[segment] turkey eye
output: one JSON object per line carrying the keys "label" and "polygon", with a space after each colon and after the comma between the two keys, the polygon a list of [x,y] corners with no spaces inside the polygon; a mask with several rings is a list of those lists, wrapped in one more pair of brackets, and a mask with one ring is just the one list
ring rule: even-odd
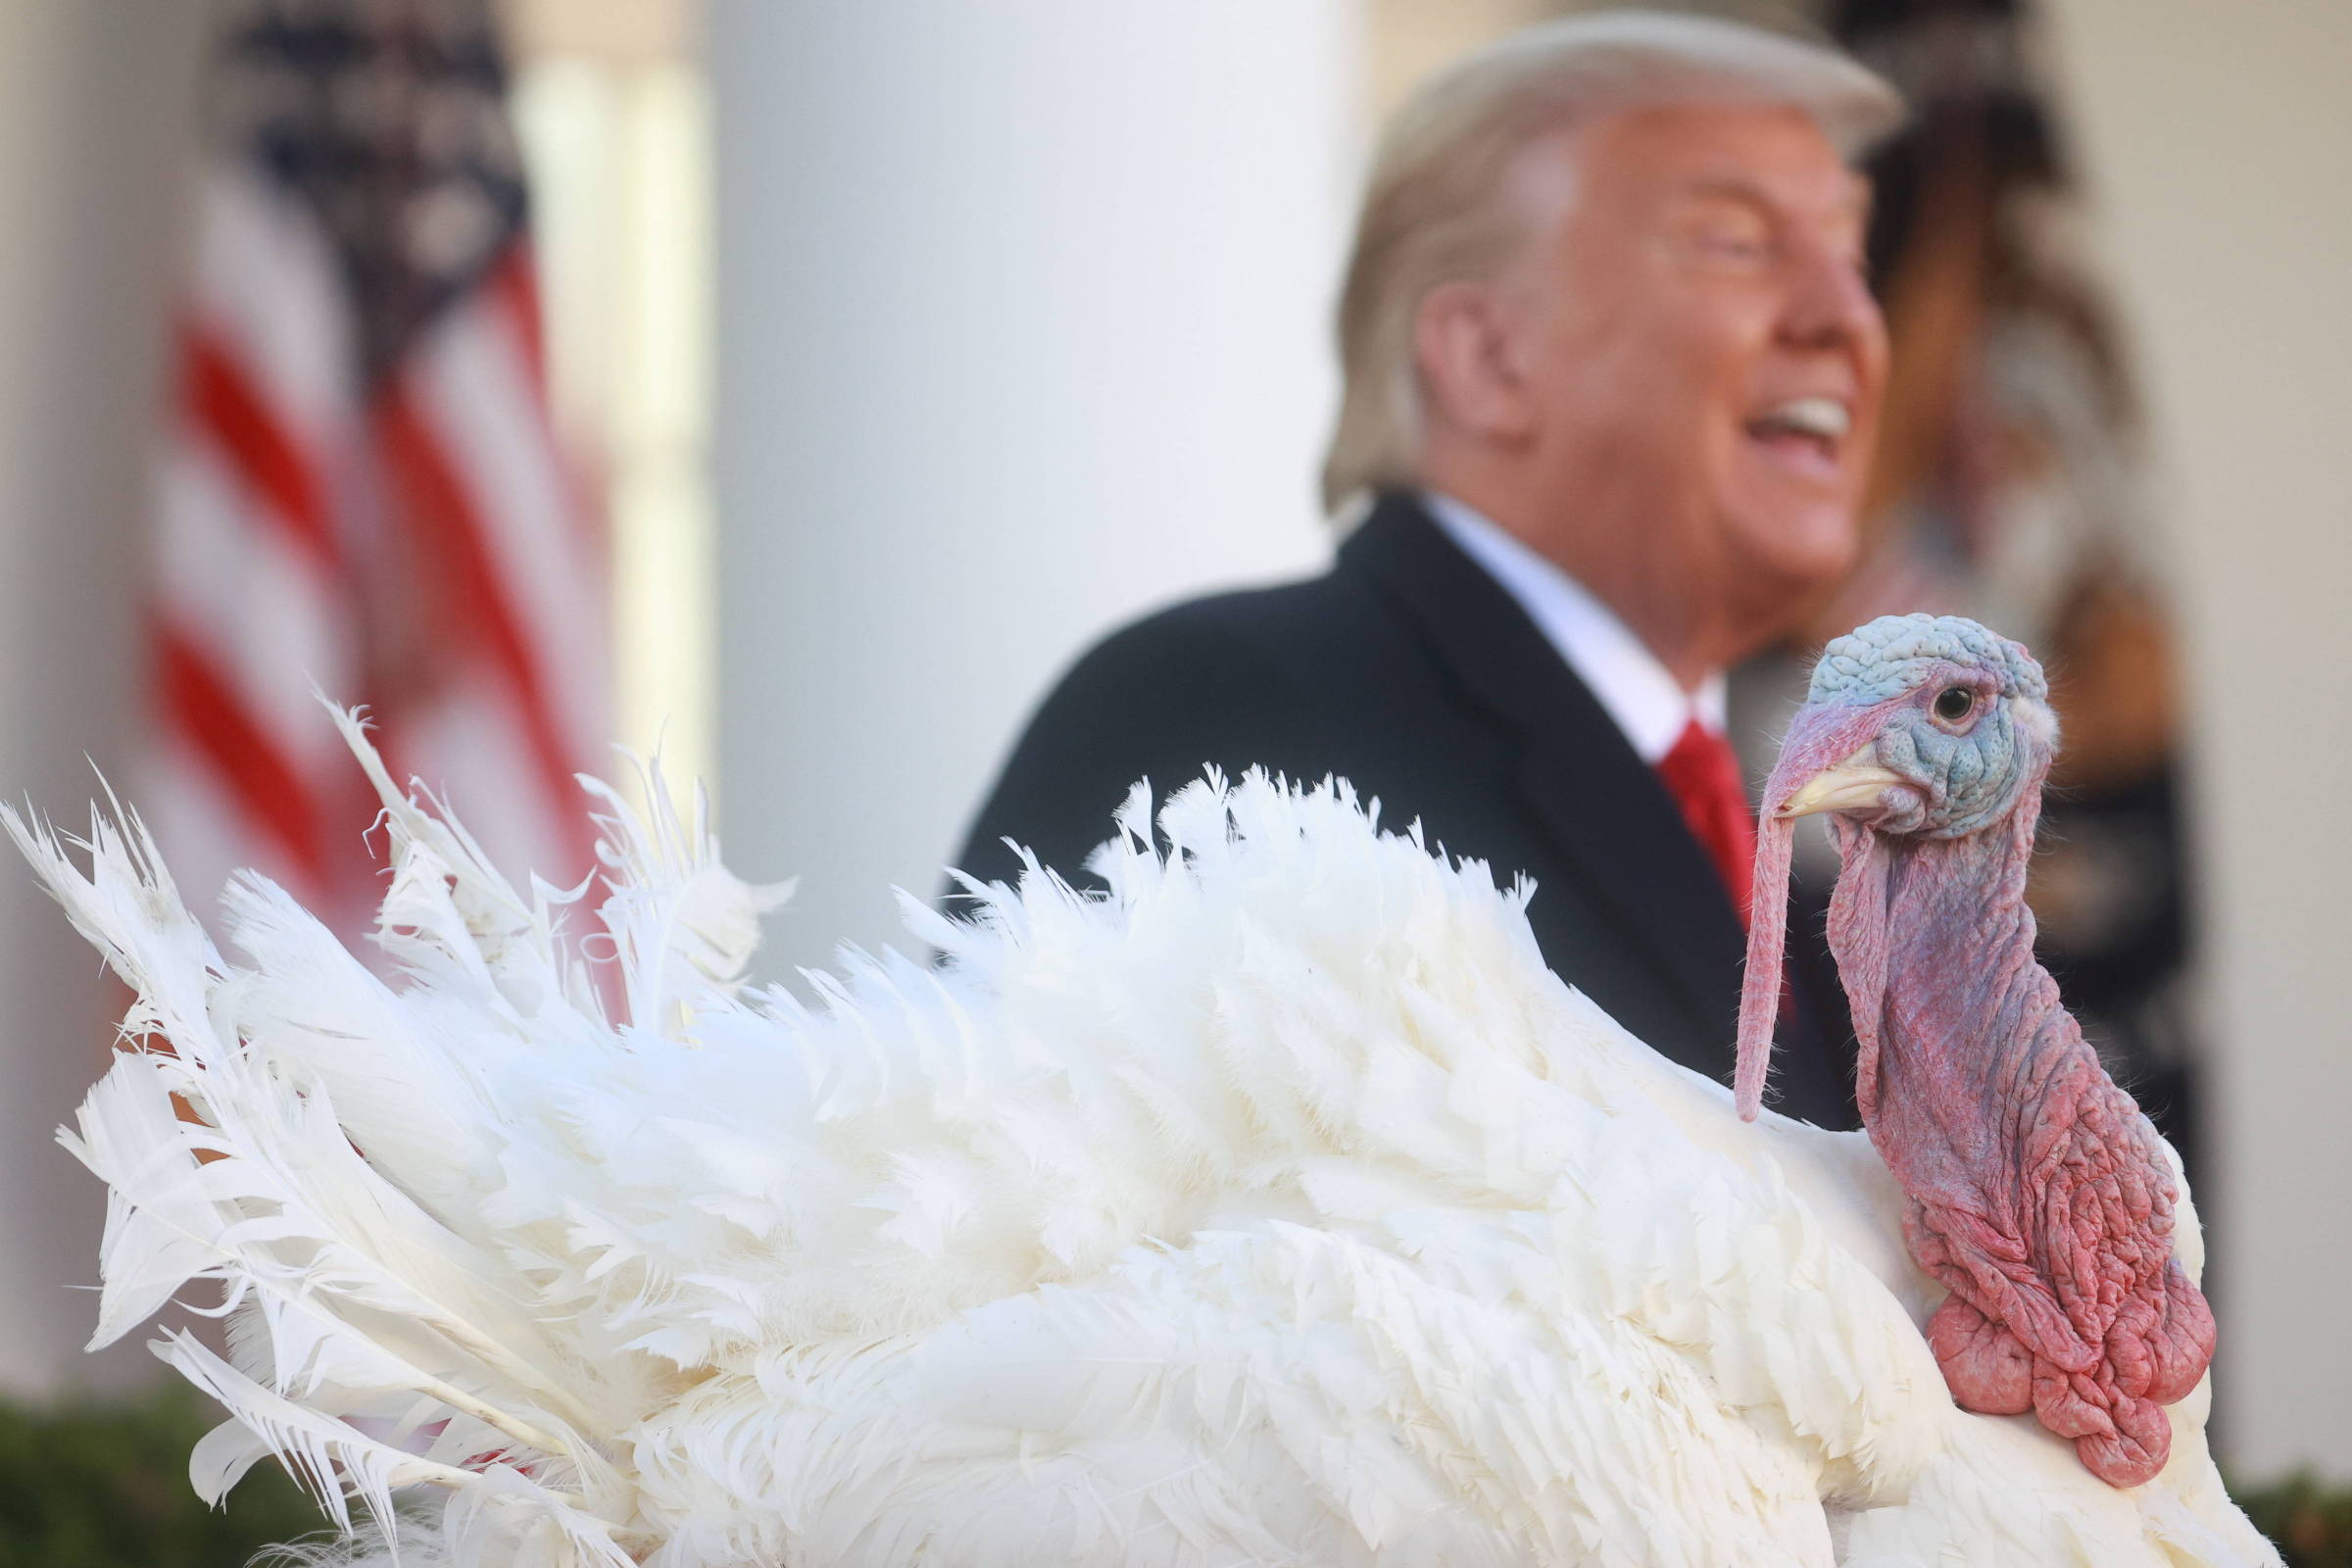
{"label": "turkey eye", "polygon": [[1957,723],[1968,717],[1975,706],[1976,694],[1973,689],[1963,686],[1954,686],[1943,691],[1936,698],[1933,710],[1937,718],[1947,723]]}

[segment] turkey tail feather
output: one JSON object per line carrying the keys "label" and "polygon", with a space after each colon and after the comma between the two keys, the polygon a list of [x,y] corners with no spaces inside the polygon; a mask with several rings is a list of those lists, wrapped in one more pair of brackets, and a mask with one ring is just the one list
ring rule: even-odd
{"label": "turkey tail feather", "polygon": [[[118,805],[75,841],[0,805],[0,826],[136,997],[122,1028],[128,1042],[59,1140],[111,1188],[95,1347],[120,1338],[198,1280],[220,1283],[222,1300],[191,1311],[239,1317],[237,1366],[179,1332],[155,1343],[156,1353],[237,1418],[198,1446],[190,1478],[215,1500],[259,1457],[275,1453],[347,1535],[354,1503],[389,1537],[394,1489],[422,1483],[478,1494],[464,1517],[482,1523],[534,1510],[573,1562],[629,1560],[612,1540],[630,1489],[601,1446],[614,1423],[593,1407],[598,1381],[474,1214],[465,1167],[492,1147],[493,1095],[445,1038],[419,1039],[394,995],[283,892],[260,878],[241,878],[222,901],[233,942],[256,955],[255,970],[232,969],[182,903],[142,824]],[[399,954],[475,997],[537,993],[549,1017],[592,1018],[593,996],[555,938],[553,911],[564,898],[535,884],[527,901],[498,875],[465,832],[395,791],[353,714],[336,715],[385,801],[400,862],[384,915]],[[706,983],[725,983],[741,933],[707,914]],[[87,851],[86,874],[67,847]]]}

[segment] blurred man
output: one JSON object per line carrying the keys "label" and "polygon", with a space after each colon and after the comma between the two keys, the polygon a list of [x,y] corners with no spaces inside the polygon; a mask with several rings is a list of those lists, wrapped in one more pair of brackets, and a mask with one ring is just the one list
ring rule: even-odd
{"label": "blurred man", "polygon": [[[958,864],[987,879],[1015,874],[1010,838],[1074,879],[1135,778],[1169,791],[1213,765],[1350,778],[1396,827],[1419,817],[1433,845],[1538,882],[1529,917],[1548,962],[1657,1051],[1728,1080],[1753,827],[1740,768],[1724,736],[1724,669],[1782,631],[1802,600],[1848,569],[1886,365],[1884,325],[1862,277],[1867,190],[1847,159],[1900,117],[1892,89],[1840,55],[1775,35],[1696,18],[1627,13],[1581,17],[1518,33],[1447,72],[1403,108],[1383,139],[1362,211],[1338,321],[1346,394],[1324,475],[1327,504],[1361,514],[1329,574],[1302,584],[1194,601],[1120,631],[1086,655],[1042,705],[984,808]],[[1836,999],[1816,966],[1787,1011],[1781,1108],[1829,1125],[1852,1125]]]}

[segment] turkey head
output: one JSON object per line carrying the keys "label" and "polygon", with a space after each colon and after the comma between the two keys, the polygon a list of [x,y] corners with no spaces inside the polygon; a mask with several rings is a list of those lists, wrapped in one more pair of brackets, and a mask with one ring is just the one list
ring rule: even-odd
{"label": "turkey head", "polygon": [[2024,896],[2041,791],[2058,740],[2042,671],[2024,648],[1967,619],[1918,614],[1883,617],[1828,644],[1766,789],[1739,1038],[1737,1100],[1743,1119],[1758,1113],[1779,997],[1793,819],[1828,811],[1842,860],[1828,930],[1858,1038],[1857,1102],[1871,1140],[1908,1196],[1904,1238],[1915,1262],[1951,1292],[1925,1329],[1956,1401],[1987,1414],[2034,1414],[2104,1481],[2124,1488],[2155,1477],[2171,1449],[2170,1404],[2194,1389],[2212,1356],[2215,1327],[2205,1300],[2172,1254],[2176,1187],[2162,1144],[2134,1102],[2111,1081],[2034,955],[2034,922]]}

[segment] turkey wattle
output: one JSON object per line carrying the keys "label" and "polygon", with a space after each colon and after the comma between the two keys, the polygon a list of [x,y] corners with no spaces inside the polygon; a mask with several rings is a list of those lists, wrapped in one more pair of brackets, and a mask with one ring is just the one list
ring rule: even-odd
{"label": "turkey wattle", "polygon": [[[2224,1493],[2202,1434],[2210,1387],[2150,1336],[2185,1324],[2202,1239],[2162,1149],[2081,1051],[2025,948],[2014,892],[2050,737],[2030,662],[1967,621],[1880,622],[1834,647],[1773,787],[1775,811],[1852,808],[1836,942],[1865,1023],[1867,1138],[1755,1112],[1778,954],[1759,948],[1743,1016],[1745,1121],[1725,1089],[1659,1058],[1544,968],[1514,890],[1377,827],[1344,786],[1195,783],[1157,811],[1140,787],[1097,860],[1110,894],[1087,898],[1043,874],[978,891],[972,922],[907,912],[946,969],[848,954],[809,1004],[739,985],[766,898],[726,872],[704,826],[605,802],[612,989],[571,955],[559,896],[504,882],[456,824],[402,794],[347,720],[385,806],[393,871],[376,933],[392,973],[382,980],[275,887],[245,879],[223,901],[234,963],[184,910],[137,823],[95,822],[85,876],[50,837],[5,821],[76,923],[138,993],[121,1054],[67,1141],[112,1187],[98,1341],[126,1333],[198,1278],[223,1287],[228,1358],[176,1332],[157,1348],[235,1415],[191,1459],[209,1494],[275,1452],[348,1530],[355,1500],[376,1521],[354,1551],[388,1551],[396,1488],[439,1488],[441,1507],[403,1512],[398,1560],[477,1568],[743,1568],[744,1564],[1642,1565],[1646,1568],[2214,1568],[2278,1562]],[[2171,1452],[2143,1485],[2109,1486],[2031,1418],[1956,1408],[1938,1360],[1970,1402],[2012,1408],[2021,1385],[2053,1430],[2106,1416],[2124,1463]],[[2098,1202],[2026,1180],[2045,1161],[2109,1161]],[[1786,818],[1767,823],[1761,893],[1786,885]],[[1940,1051],[1961,1019],[2028,1034]],[[2013,1116],[1928,1116],[1939,1091]],[[1953,686],[1978,693],[1970,719],[1936,714]],[[2082,1223],[2054,1250],[2046,1217],[2072,1203]]]}
{"label": "turkey wattle", "polygon": [[2144,1483],[2163,1469],[2172,1434],[2162,1409],[2195,1389],[2212,1358],[2216,1330],[2204,1298],[2174,1257],[2175,1184],[2158,1136],[2131,1097],[2112,1082],[2034,955],[2035,924],[2024,898],[2042,788],[2058,740],[2042,672],[2024,648],[1964,619],[1916,615],[1881,618],[1827,647],[1766,790],[1758,870],[1761,915],[1753,924],[1740,1018],[1738,1087],[1741,1115],[1755,1116],[1777,1005],[1793,818],[1832,811],[1842,861],[1828,929],[1858,1035],[1857,1102],[1872,1140],[1908,1196],[1903,1230],[1915,1260],[1952,1293],[1927,1327],[1929,1340],[1960,1404],[1991,1415],[2033,1412],[2049,1431],[2074,1441],[2086,1467],[2117,1487]]}

